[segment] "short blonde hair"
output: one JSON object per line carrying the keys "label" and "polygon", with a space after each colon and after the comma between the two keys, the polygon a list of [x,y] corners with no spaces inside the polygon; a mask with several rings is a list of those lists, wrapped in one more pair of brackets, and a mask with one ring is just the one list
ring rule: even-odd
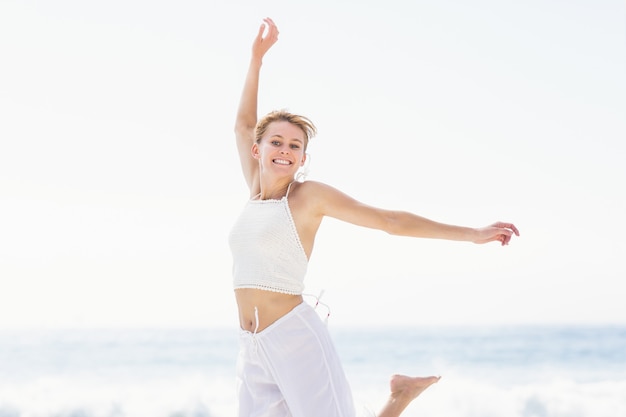
{"label": "short blonde hair", "polygon": [[269,125],[274,122],[282,121],[286,121],[300,128],[304,133],[305,137],[304,150],[306,150],[309,140],[317,134],[317,129],[311,120],[304,116],[291,113],[285,110],[274,110],[263,117],[257,124],[255,130],[255,134],[256,142],[259,143],[266,132]]}

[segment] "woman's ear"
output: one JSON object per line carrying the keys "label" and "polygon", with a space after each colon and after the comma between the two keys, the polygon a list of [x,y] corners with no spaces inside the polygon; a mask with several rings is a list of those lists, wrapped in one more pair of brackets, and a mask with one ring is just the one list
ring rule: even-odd
{"label": "woman's ear", "polygon": [[252,157],[256,159],[259,159],[260,157],[260,151],[257,143],[255,142],[252,146],[251,151]]}
{"label": "woman's ear", "polygon": [[305,153],[302,158],[300,165],[300,166],[304,166],[305,163],[307,158],[307,154]]}

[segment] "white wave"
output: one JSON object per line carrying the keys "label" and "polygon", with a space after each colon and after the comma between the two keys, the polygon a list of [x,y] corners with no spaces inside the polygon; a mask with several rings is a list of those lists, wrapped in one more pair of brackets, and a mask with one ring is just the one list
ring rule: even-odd
{"label": "white wave", "polygon": [[[236,414],[234,378],[224,376],[209,378],[199,375],[187,375],[156,380],[119,381],[65,376],[49,376],[30,381],[0,385],[0,417],[229,417]],[[626,415],[626,380],[582,382],[556,378],[532,383],[510,384],[499,384],[489,380],[479,380],[452,374],[445,375],[439,383],[430,388],[406,410],[404,417],[446,416],[460,417],[611,417]],[[354,385],[354,395],[358,409],[366,407],[377,411],[386,399],[388,386],[384,380],[369,378]]]}
{"label": "white wave", "polygon": [[219,378],[211,380],[201,376],[192,376],[165,378],[157,380],[112,381],[93,378],[80,378],[64,376],[48,376],[29,381],[0,385],[0,417],[190,417],[210,417],[231,416],[235,414],[235,396],[234,379]]}
{"label": "white wave", "polygon": [[[410,405],[402,417],[448,416],[453,417],[613,417],[626,415],[626,380],[611,381],[576,382],[565,379],[556,379],[516,385],[502,385],[489,381],[476,380],[448,374],[442,378],[439,383],[431,387]],[[355,391],[356,402],[366,401],[368,407],[377,411],[386,399],[385,386],[360,388]]]}

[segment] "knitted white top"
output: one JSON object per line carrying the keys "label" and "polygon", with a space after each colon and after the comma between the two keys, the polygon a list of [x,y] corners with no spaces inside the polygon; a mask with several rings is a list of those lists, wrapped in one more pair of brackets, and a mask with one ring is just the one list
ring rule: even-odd
{"label": "knitted white top", "polygon": [[303,248],[294,223],[288,203],[287,195],[278,200],[249,200],[240,216],[233,226],[229,236],[229,242],[233,258],[233,270],[234,288],[253,288],[295,295],[302,294],[304,287],[304,279],[308,264],[308,259]]}

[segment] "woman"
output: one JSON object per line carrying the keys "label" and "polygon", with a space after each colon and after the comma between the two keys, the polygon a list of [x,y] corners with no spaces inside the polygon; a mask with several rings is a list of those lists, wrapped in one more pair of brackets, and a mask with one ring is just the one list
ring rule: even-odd
{"label": "woman", "polygon": [[[235,132],[242,170],[250,192],[250,200],[231,231],[229,241],[233,255],[234,286],[241,327],[240,350],[237,366],[240,416],[346,417],[356,415],[349,387],[326,327],[311,306],[302,299],[303,282],[316,234],[323,218],[328,216],[360,226],[382,230],[394,235],[468,241],[479,243],[498,241],[503,245],[508,244],[513,234],[520,235],[514,225],[501,222],[479,229],[443,224],[406,212],[386,210],[366,205],[323,183],[312,181],[295,181],[297,171],[305,164],[308,141],[317,132],[310,119],[282,111],[274,111],[257,122],[257,99],[260,71],[264,55],[278,39],[278,29],[271,19],[265,18],[253,43],[251,59],[236,119]],[[391,377],[389,399],[380,412],[380,417],[399,416],[411,401],[440,378],[395,375]]]}

